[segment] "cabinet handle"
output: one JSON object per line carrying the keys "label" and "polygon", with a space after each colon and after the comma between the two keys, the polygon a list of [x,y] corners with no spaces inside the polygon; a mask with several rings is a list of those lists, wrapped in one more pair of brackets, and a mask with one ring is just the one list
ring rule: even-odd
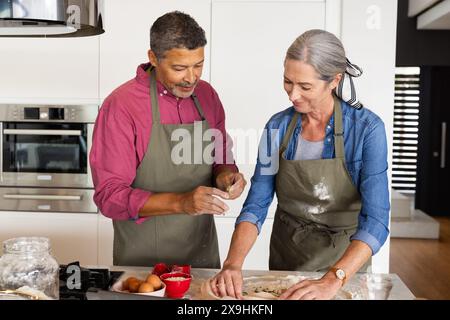
{"label": "cabinet handle", "polygon": [[5,134],[12,135],[56,135],[75,136],[81,136],[81,130],[44,130],[22,129],[6,129],[2,132]]}
{"label": "cabinet handle", "polygon": [[20,200],[52,200],[73,201],[79,201],[81,200],[81,196],[59,195],[33,195],[13,194],[6,194],[3,196],[5,199]]}
{"label": "cabinet handle", "polygon": [[442,122],[441,127],[441,168],[444,169],[445,169],[446,165],[446,135],[447,127],[446,122]]}

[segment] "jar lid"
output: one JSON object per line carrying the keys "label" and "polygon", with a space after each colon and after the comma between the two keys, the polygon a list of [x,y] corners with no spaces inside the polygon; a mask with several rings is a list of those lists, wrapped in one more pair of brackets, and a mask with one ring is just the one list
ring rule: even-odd
{"label": "jar lid", "polygon": [[35,253],[50,252],[50,240],[45,237],[20,237],[9,239],[3,242],[3,248],[5,253]]}

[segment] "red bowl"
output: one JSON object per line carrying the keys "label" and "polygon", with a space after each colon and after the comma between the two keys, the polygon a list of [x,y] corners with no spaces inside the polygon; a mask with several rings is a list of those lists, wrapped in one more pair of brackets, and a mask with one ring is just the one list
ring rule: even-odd
{"label": "red bowl", "polygon": [[166,293],[167,297],[172,298],[182,298],[189,289],[192,277],[188,274],[180,272],[171,272],[169,273],[161,274],[160,278],[166,286]]}

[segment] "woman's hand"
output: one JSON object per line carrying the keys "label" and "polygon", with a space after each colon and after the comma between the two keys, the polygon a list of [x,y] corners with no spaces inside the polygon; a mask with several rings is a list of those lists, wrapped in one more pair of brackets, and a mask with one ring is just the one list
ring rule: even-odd
{"label": "woman's hand", "polygon": [[223,191],[228,192],[230,201],[239,197],[242,193],[247,183],[242,173],[237,173],[229,171],[224,171],[219,174],[216,178],[216,185],[219,189]]}
{"label": "woman's hand", "polygon": [[214,277],[209,281],[210,288],[215,295],[220,297],[229,296],[238,299],[243,299],[242,292],[242,287],[243,281],[241,268],[237,267],[230,266],[226,267],[225,267]]}
{"label": "woman's hand", "polygon": [[325,276],[320,279],[316,280],[304,280],[294,285],[284,292],[278,299],[297,300],[329,300],[333,298],[338,292],[342,285],[341,280]]}

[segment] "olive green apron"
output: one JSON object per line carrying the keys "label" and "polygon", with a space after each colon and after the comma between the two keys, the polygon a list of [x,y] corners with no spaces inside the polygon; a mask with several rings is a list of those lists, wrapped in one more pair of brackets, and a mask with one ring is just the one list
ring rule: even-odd
{"label": "olive green apron", "polygon": [[[114,232],[114,244],[113,261],[114,265],[151,266],[160,262],[171,264],[189,264],[193,267],[204,268],[220,268],[220,260],[216,230],[213,215],[208,214],[193,216],[186,214],[172,214],[174,215],[156,216],[150,217],[141,224],[137,224],[133,221],[113,220]],[[212,171],[213,155],[203,155],[203,151],[195,153],[194,140],[194,132],[201,132],[202,136],[196,139],[203,142],[203,150],[212,141],[203,141],[203,134],[209,127],[197,97],[193,93],[192,98],[203,121],[196,121],[192,124],[161,124],[155,72],[153,68],[150,74],[150,86],[151,106],[153,118],[151,137],[146,153],[137,171],[132,187],[151,191],[155,193],[172,192],[181,193],[191,191],[199,186],[212,186]],[[190,139],[191,154],[195,159],[192,164],[176,164],[172,161],[171,154],[174,146],[181,142],[171,140],[173,132],[178,129],[184,130],[183,139]]]}
{"label": "olive green apron", "polygon": [[280,148],[280,155],[279,170],[276,177],[276,193],[278,201],[270,243],[269,269],[275,270],[326,271],[341,258],[350,243],[350,236],[354,234],[357,228],[359,213],[361,209],[361,200],[359,192],[355,187],[346,168],[345,161],[342,112],[339,100],[335,97],[334,111],[335,123],[334,134],[336,158],[330,159],[308,160],[286,160],[285,151],[292,136],[300,115],[296,112],[288,127]]}

